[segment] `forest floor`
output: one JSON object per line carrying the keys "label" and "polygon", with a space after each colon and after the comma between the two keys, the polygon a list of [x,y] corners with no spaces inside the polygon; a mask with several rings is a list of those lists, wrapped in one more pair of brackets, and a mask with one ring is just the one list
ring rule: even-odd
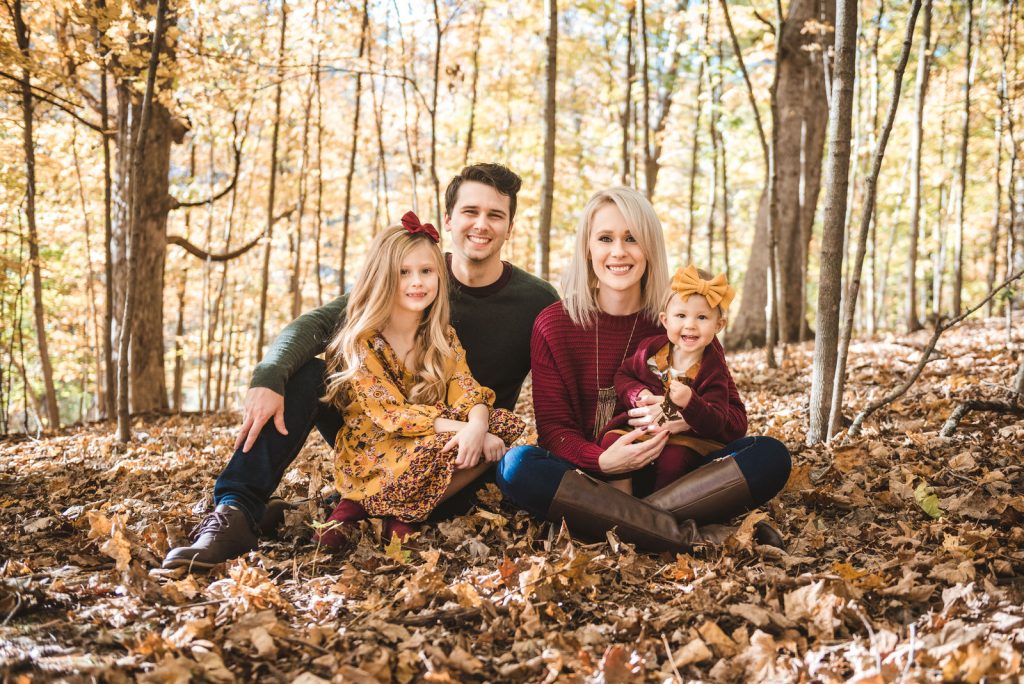
{"label": "forest floor", "polygon": [[[673,556],[638,553],[615,539],[589,545],[571,541],[561,529],[515,512],[492,486],[468,515],[430,526],[405,546],[382,544],[379,526],[366,522],[356,550],[339,557],[324,555],[309,540],[311,514],[329,487],[329,451],[313,438],[281,485],[285,497],[313,500],[289,515],[282,537],[206,576],[159,570],[159,561],[209,507],[213,480],[224,463],[239,424],[237,415],[177,416],[136,420],[137,440],[126,450],[116,445],[110,424],[74,428],[42,439],[12,438],[0,442],[0,671],[3,681],[237,681],[548,681],[623,682],[649,680],[880,682],[1019,678],[1024,672],[1024,473],[1021,461],[1024,421],[1018,416],[971,412],[950,438],[937,433],[955,405],[967,398],[1005,399],[1017,365],[1002,322],[993,320],[950,331],[940,341],[937,356],[905,397],[868,420],[863,438],[810,448],[804,446],[812,346],[790,346],[781,370],[766,369],[762,351],[730,354],[730,363],[751,415],[750,432],[782,438],[794,452],[795,470],[784,493],[766,509],[750,514],[726,546]],[[846,406],[858,409],[899,383],[917,361],[929,333],[862,340],[852,348]],[[752,545],[750,528],[763,513],[785,533],[788,551]]]}

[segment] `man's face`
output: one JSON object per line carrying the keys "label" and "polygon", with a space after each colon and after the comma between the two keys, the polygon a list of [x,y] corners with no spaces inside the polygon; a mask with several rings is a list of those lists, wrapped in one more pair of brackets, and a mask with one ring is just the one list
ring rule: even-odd
{"label": "man's face", "polygon": [[514,224],[510,221],[510,198],[489,185],[474,181],[465,181],[459,188],[452,213],[445,216],[444,227],[452,233],[452,249],[454,257],[477,263],[484,263],[500,259],[501,248],[511,233]]}

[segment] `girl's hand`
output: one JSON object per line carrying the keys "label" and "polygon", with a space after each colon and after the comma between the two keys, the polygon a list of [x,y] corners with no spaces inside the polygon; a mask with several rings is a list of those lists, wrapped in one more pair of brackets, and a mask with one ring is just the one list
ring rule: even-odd
{"label": "girl's hand", "polygon": [[664,415],[661,406],[664,398],[646,391],[637,399],[635,408],[628,410],[629,420],[629,425],[633,427],[647,427],[657,425]]}
{"label": "girl's hand", "polygon": [[485,438],[488,434],[486,424],[481,426],[473,422],[468,423],[455,434],[442,449],[443,454],[458,446],[458,451],[455,461],[455,469],[467,469],[476,466],[479,462],[483,454]]}
{"label": "girl's hand", "polygon": [[673,403],[680,409],[685,409],[688,405],[693,395],[692,390],[689,386],[682,383],[674,379],[670,385],[669,396]]}
{"label": "girl's hand", "polygon": [[658,457],[668,440],[669,432],[665,431],[656,432],[648,441],[636,441],[647,432],[641,427],[619,437],[599,458],[598,463],[602,471],[607,474],[617,474],[635,471],[648,465]]}
{"label": "girl's hand", "polygon": [[488,432],[484,437],[483,456],[485,461],[489,463],[495,463],[501,460],[501,459],[507,451],[507,449],[502,439]]}

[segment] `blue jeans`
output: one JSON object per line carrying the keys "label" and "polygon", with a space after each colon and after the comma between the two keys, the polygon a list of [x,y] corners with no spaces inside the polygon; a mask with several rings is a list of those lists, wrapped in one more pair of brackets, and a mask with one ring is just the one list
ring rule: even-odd
{"label": "blue jeans", "polygon": [[246,512],[254,523],[262,518],[266,503],[280,482],[286,470],[301,450],[314,425],[328,444],[333,446],[342,423],[342,416],[334,406],[320,401],[325,392],[325,361],[315,358],[302,366],[288,381],[285,388],[284,419],[288,434],[284,436],[278,432],[272,419],[267,422],[248,453],[236,450],[215,483],[214,492],[214,504],[231,504]]}
{"label": "blue jeans", "polygon": [[[576,469],[575,465],[543,449],[533,446],[520,446],[510,450],[498,464],[497,483],[504,495],[516,505],[538,518],[545,518],[565,472]],[[748,436],[735,441],[721,449],[705,456],[703,460],[705,464],[724,456],[733,456],[748,483],[755,507],[772,499],[785,485],[791,469],[791,459],[785,445],[771,437],[761,436]]]}

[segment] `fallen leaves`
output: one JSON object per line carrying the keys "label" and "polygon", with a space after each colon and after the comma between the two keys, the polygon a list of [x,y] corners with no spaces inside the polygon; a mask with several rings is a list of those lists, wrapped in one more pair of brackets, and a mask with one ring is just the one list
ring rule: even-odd
{"label": "fallen leaves", "polygon": [[[794,470],[781,498],[737,521],[725,546],[664,556],[638,553],[612,533],[604,543],[587,545],[510,507],[492,485],[468,514],[424,526],[411,541],[381,540],[379,524],[363,523],[351,552],[332,557],[309,541],[311,516],[330,478],[328,450],[314,439],[289,471],[280,491],[291,500],[314,497],[308,506],[288,511],[280,537],[205,576],[156,569],[160,558],[210,506],[210,487],[234,438],[234,416],[170,417],[136,422],[143,440],[123,451],[100,425],[37,441],[0,441],[0,624],[0,671],[6,677],[139,679],[144,681],[451,682],[473,681],[592,682],[691,680],[714,681],[989,681],[1024,676],[1019,651],[1024,639],[1024,496],[1024,471],[1019,456],[1024,423],[972,413],[951,438],[936,435],[945,410],[984,384],[1006,384],[1011,367],[979,347],[979,328],[943,339],[944,357],[932,362],[906,399],[869,425],[863,438],[845,445],[804,447],[802,435],[811,347],[789,347],[783,370],[764,370],[758,353],[730,354],[730,362],[751,415],[751,432],[782,437],[794,452]],[[856,345],[851,384],[881,392],[897,370],[870,345]],[[789,546],[785,552],[754,544],[755,526],[764,519],[781,529]],[[982,373],[973,384],[957,359],[956,344],[967,346]],[[944,386],[946,376],[960,378],[955,388]]]}

